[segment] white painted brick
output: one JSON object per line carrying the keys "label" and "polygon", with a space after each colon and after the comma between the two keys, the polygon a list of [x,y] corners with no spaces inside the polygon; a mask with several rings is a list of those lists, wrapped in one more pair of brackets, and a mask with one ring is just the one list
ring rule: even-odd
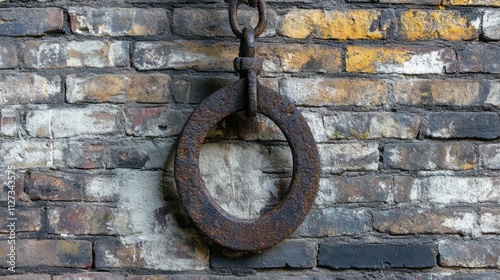
{"label": "white painted brick", "polygon": [[483,17],[483,34],[486,38],[494,40],[500,40],[500,11],[496,10],[489,10],[487,11],[486,11]]}
{"label": "white painted brick", "polygon": [[56,138],[89,135],[99,135],[114,134],[118,132],[119,128],[119,117],[120,113],[118,109],[106,107],[89,107],[85,108],[54,109],[30,111],[26,117],[26,129],[30,135],[35,137]]}

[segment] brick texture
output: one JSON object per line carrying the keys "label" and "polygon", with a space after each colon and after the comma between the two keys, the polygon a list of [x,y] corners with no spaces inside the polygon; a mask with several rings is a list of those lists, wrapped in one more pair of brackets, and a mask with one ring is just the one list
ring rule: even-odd
{"label": "brick texture", "polygon": [[[234,59],[239,55],[240,39],[233,35],[228,16],[229,0],[124,0],[118,1],[0,0],[0,225],[0,279],[222,280],[240,278],[257,280],[312,279],[408,279],[451,280],[500,279],[499,255],[500,221],[500,0],[266,0],[267,27],[254,41],[255,56],[263,61],[257,82],[281,94],[297,107],[309,125],[320,156],[319,186],[312,209],[295,231],[280,243],[260,252],[236,252],[218,246],[196,229],[177,193],[174,167],[178,140],[192,111],[215,92],[243,78],[234,69]],[[263,113],[249,119],[242,110],[221,118],[203,140],[198,166],[204,185],[194,187],[209,194],[230,219],[252,225],[285,200],[298,165],[281,127]],[[247,4],[260,1],[240,1],[236,15],[241,27],[255,27],[259,21],[258,9]],[[264,235],[283,230],[283,223],[276,223]],[[215,113],[223,108],[208,108]]]}
{"label": "brick texture", "polygon": [[432,245],[408,244],[403,245],[397,244],[363,244],[359,245],[351,244],[341,244],[337,245],[325,244],[320,244],[318,256],[318,266],[329,267],[338,269],[345,268],[369,268],[373,269],[386,267],[399,268],[405,267],[408,268],[420,268],[431,267],[436,264],[436,257]]}

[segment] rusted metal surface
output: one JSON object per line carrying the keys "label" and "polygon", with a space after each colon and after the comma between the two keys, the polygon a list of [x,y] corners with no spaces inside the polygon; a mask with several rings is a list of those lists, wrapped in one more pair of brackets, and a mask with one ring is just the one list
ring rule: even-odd
{"label": "rusted metal surface", "polygon": [[[242,28],[239,22],[238,17],[237,10],[238,12],[238,6],[244,2],[244,0],[229,0],[230,5],[229,10],[230,23],[232,31],[237,37],[241,39],[245,36]],[[257,37],[261,35],[265,29],[267,24],[267,13],[265,4],[264,0],[250,0],[249,2],[250,6],[258,8],[259,14],[259,21],[256,27],[253,29],[255,37]]]}
{"label": "rusted metal surface", "polygon": [[241,251],[257,251],[272,247],[286,238],[302,223],[314,202],[318,187],[320,170],[319,155],[310,129],[305,119],[294,105],[278,93],[257,83],[257,111],[273,120],[282,131],[290,146],[294,163],[292,178],[287,194],[279,204],[269,212],[256,219],[248,220],[236,218],[221,208],[207,190],[199,169],[199,157],[202,144],[210,129],[223,119],[236,112],[245,110],[245,99],[246,83],[244,78],[234,84],[218,90],[202,102],[194,111],[187,121],[180,138],[175,160],[175,180],[179,195],[191,219],[202,232],[217,243],[225,247]]}
{"label": "rusted metal surface", "polygon": [[[187,121],[180,137],[175,162],[175,177],[178,193],[191,219],[201,231],[218,244],[238,251],[257,251],[271,247],[288,237],[303,221],[314,202],[318,188],[320,169],[318,151],[308,124],[297,108],[284,97],[271,89],[263,86],[256,80],[262,69],[262,60],[255,57],[254,43],[256,38],[263,32],[267,21],[264,0],[248,0],[249,5],[259,8],[259,24],[253,30],[247,23],[242,30],[237,18],[237,8],[244,0],[229,0],[230,4],[229,8],[231,27],[236,36],[241,39],[239,56],[234,61],[235,70],[240,73],[241,79],[234,84],[217,91],[202,102],[194,111]],[[269,212],[256,219],[246,220],[234,217],[221,208],[207,190],[200,173],[198,161],[202,144],[210,129],[229,115],[245,110],[247,117],[253,117],[258,112],[272,119],[282,131],[290,145],[294,164],[291,184],[283,200]]]}

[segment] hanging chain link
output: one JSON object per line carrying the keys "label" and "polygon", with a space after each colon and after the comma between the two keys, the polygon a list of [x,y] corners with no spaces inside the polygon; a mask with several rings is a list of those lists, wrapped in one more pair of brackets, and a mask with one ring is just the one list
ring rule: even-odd
{"label": "hanging chain link", "polygon": [[248,0],[248,4],[252,7],[257,7],[259,11],[259,24],[254,28],[252,28],[249,23],[244,24],[242,29],[238,20],[238,6],[245,1],[241,0],[230,0],[229,14],[232,31],[240,40],[239,57],[235,58],[234,63],[235,70],[239,73],[241,78],[245,78],[247,91],[245,95],[246,97],[246,117],[253,117],[256,115],[257,105],[257,86],[258,84],[257,77],[260,73],[262,69],[262,59],[258,58],[255,58],[255,38],[262,34],[267,24],[267,14],[264,0]]}

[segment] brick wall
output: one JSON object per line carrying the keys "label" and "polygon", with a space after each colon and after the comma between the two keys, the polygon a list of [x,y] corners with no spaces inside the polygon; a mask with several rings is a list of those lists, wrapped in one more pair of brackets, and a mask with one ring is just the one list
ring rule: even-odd
{"label": "brick wall", "polygon": [[[268,0],[270,23],[258,43],[258,56],[265,59],[261,82],[293,100],[306,116],[318,144],[322,167],[320,188],[314,207],[302,226],[289,238],[273,249],[251,254],[236,253],[214,246],[195,230],[179,204],[173,181],[172,165],[176,141],[186,119],[195,106],[213,91],[237,80],[231,66],[239,45],[227,22],[227,3],[221,0],[18,1],[0,0],[0,176],[3,188],[0,194],[0,279],[232,279],[236,277],[255,279],[372,279],[500,279],[500,3],[496,0]],[[286,191],[292,170],[290,151],[280,130],[263,116],[248,120],[238,113],[215,126],[200,153],[201,171],[211,193],[222,207],[237,217],[256,218],[277,203]],[[8,229],[10,194],[15,194],[16,231]],[[11,241],[15,240],[15,273],[8,270]],[[241,11],[241,21],[258,22],[256,11]]]}

